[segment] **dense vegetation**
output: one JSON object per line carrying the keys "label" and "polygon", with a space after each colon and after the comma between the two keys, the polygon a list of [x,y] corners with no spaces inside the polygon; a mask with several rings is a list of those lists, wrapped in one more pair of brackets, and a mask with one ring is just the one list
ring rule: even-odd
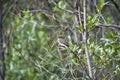
{"label": "dense vegetation", "polygon": [[[4,15],[3,19],[4,33],[4,41],[5,53],[6,71],[5,80],[91,80],[120,80],[120,31],[119,33],[120,28],[119,24],[120,24],[120,0],[4,0],[3,3],[3,11]],[[58,44],[57,39],[60,34],[65,37],[69,44],[69,48],[64,47],[61,50],[61,46]],[[83,1],[87,1],[86,3]]]}

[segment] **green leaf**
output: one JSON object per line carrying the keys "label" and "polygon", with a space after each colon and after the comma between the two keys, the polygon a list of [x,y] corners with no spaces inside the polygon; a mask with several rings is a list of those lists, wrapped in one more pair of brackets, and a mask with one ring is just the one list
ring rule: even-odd
{"label": "green leaf", "polygon": [[82,25],[78,26],[76,26],[82,33],[84,29]]}
{"label": "green leaf", "polygon": [[109,3],[107,1],[105,4],[105,0],[99,0],[98,9],[99,13],[105,5]]}
{"label": "green leaf", "polygon": [[88,31],[89,31],[95,28],[95,24],[99,22],[98,21],[99,14],[95,14],[93,17],[91,16],[88,17]]}
{"label": "green leaf", "polygon": [[64,1],[59,1],[58,6],[58,7],[63,8],[65,8],[65,4]]}
{"label": "green leaf", "polygon": [[76,58],[74,58],[73,60],[72,58],[72,63],[77,66],[80,65],[76,62]]}
{"label": "green leaf", "polygon": [[75,51],[77,48],[77,46],[75,45],[73,45],[73,49],[71,50]]}

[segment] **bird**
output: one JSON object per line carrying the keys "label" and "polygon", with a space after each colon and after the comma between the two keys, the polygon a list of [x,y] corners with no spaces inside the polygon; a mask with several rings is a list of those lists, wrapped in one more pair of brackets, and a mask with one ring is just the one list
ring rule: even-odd
{"label": "bird", "polygon": [[62,35],[59,35],[58,38],[57,42],[58,41],[59,46],[67,48],[69,47],[69,44]]}

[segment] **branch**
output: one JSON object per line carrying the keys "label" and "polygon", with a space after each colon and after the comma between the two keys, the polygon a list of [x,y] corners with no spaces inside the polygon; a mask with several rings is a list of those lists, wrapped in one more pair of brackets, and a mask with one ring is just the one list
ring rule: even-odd
{"label": "branch", "polygon": [[116,8],[119,12],[120,14],[120,9],[117,3],[113,0],[110,1],[115,5]]}
{"label": "branch", "polygon": [[93,80],[92,68],[91,64],[91,60],[90,59],[88,46],[87,41],[87,26],[86,17],[87,11],[86,13],[87,9],[86,11],[87,7],[87,2],[86,4],[87,0],[83,0],[83,6],[84,16],[83,14],[84,22],[83,26],[84,28],[83,35],[83,39],[84,43],[85,51],[87,59],[88,70],[90,78],[90,80]]}
{"label": "branch", "polygon": [[77,58],[79,63],[82,68],[85,68],[84,71],[85,69],[85,72],[90,79],[92,78],[90,76],[87,72],[87,67],[85,65],[85,64],[81,59],[76,53],[77,52],[75,52],[69,48],[70,52]]}
{"label": "branch", "polygon": [[4,23],[10,12],[14,6],[15,4],[18,0],[13,0],[15,1],[11,3],[14,3],[10,5],[7,10],[4,14],[4,16],[2,22]]}
{"label": "branch", "polygon": [[120,26],[119,25],[109,24],[98,24],[94,26],[99,27],[108,27],[112,29],[116,29],[120,30]]}

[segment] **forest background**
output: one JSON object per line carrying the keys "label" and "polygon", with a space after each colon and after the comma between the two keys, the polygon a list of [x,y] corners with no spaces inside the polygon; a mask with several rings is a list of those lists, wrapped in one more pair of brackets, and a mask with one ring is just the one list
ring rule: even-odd
{"label": "forest background", "polygon": [[[119,27],[120,21],[120,0],[0,0],[0,80],[58,80],[120,80],[120,31],[120,25]],[[69,44],[69,47],[64,47],[58,44],[58,40],[59,35],[63,36]]]}

